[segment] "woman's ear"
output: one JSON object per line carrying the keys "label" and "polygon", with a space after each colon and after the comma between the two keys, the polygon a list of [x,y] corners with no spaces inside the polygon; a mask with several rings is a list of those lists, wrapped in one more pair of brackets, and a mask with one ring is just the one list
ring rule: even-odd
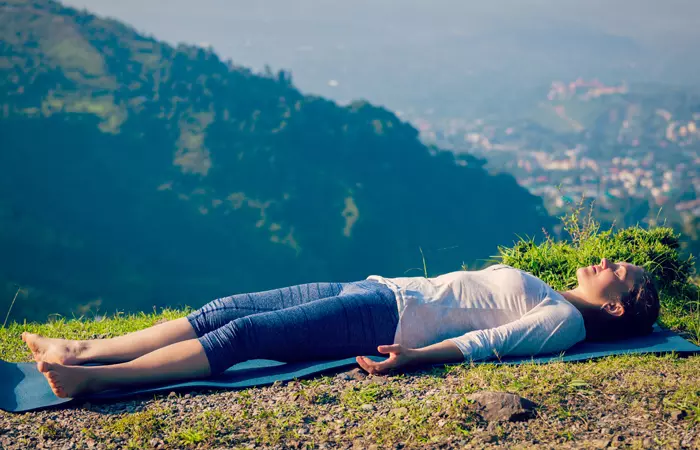
{"label": "woman's ear", "polygon": [[601,307],[601,310],[613,316],[619,317],[623,315],[624,311],[624,308],[622,304],[618,302],[608,302]]}

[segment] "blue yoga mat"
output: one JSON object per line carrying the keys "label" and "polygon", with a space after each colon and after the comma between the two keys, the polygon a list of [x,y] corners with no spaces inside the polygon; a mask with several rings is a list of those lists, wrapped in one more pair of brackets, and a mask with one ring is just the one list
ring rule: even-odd
{"label": "blue yoga mat", "polygon": [[[36,363],[12,363],[0,360],[0,409],[10,412],[23,412],[43,409],[75,401],[114,399],[121,399],[139,394],[189,390],[196,388],[208,388],[239,389],[272,384],[276,381],[289,381],[340,369],[359,367],[354,357],[339,360],[289,363],[260,359],[250,360],[233,366],[218,376],[204,379],[127,389],[114,389],[74,399],[60,399],[53,394],[46,379],[36,368]],[[579,343],[565,352],[535,357],[505,357],[500,360],[475,361],[476,364],[483,363],[503,364],[540,363],[555,361],[583,361],[611,355],[642,353],[660,353],[675,352],[679,354],[700,353],[700,348],[671,331],[662,329],[656,324],[653,333],[645,337],[602,343]],[[384,361],[386,357],[368,357],[377,362]],[[447,364],[435,364],[432,366],[443,366]]]}

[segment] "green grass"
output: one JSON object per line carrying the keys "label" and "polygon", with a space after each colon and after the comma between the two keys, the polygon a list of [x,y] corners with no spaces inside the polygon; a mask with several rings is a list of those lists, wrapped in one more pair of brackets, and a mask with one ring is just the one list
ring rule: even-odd
{"label": "green grass", "polygon": [[359,408],[364,404],[369,404],[377,402],[381,399],[389,397],[397,393],[389,387],[375,384],[370,384],[363,386],[354,386],[344,392],[341,396],[341,401],[346,405],[352,407]]}
{"label": "green grass", "polygon": [[162,415],[165,410],[155,409],[133,413],[122,417],[115,421],[107,422],[104,425],[104,431],[115,436],[127,436],[127,448],[141,448],[147,444],[149,439],[162,432],[168,429],[168,424]]}
{"label": "green grass", "polygon": [[21,339],[21,333],[27,331],[49,337],[56,337],[79,340],[115,337],[155,325],[159,321],[173,319],[186,316],[193,309],[189,308],[179,310],[164,308],[161,312],[129,314],[117,313],[110,317],[98,321],[81,317],[73,319],[67,319],[63,317],[52,319],[45,323],[28,322],[21,323],[11,322],[6,326],[0,328],[0,359],[11,361],[32,361],[31,354]]}
{"label": "green grass", "polygon": [[38,428],[38,434],[46,439],[54,439],[58,437],[61,433],[61,428],[57,425],[55,421],[51,420],[47,420],[47,421],[41,424]]}

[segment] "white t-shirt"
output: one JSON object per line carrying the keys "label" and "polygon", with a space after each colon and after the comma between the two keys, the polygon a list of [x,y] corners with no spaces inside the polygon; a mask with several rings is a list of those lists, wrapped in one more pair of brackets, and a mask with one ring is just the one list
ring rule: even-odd
{"label": "white t-shirt", "polygon": [[503,264],[497,264],[482,270],[450,272],[433,278],[417,277],[386,278],[373,274],[367,278],[385,284],[395,293],[399,312],[399,323],[396,330],[394,341],[410,348],[417,348],[448,340],[454,342],[462,352],[466,361],[496,358],[506,356],[530,356],[564,351],[585,338],[586,334],[583,317],[577,308],[543,281],[531,274]]}

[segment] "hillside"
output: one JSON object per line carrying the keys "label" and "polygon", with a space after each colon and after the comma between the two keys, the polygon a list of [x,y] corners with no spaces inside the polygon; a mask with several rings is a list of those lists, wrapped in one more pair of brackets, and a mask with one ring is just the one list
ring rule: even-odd
{"label": "hillside", "polygon": [[422,275],[421,248],[434,276],[465,264],[478,267],[501,245],[510,245],[518,236],[535,235],[553,225],[539,199],[518,186],[510,175],[490,176],[483,168],[483,160],[422,145],[415,129],[386,110],[360,100],[347,107],[297,91],[288,72],[257,74],[220,58],[209,49],[182,45],[175,48],[139,34],[128,26],[46,0],[0,2],[0,132],[3,140],[0,172],[0,311],[6,311],[19,283],[23,288],[10,317],[41,320],[49,314],[150,310],[154,306],[200,305],[216,297],[313,281],[353,281],[374,273],[391,276]]}

